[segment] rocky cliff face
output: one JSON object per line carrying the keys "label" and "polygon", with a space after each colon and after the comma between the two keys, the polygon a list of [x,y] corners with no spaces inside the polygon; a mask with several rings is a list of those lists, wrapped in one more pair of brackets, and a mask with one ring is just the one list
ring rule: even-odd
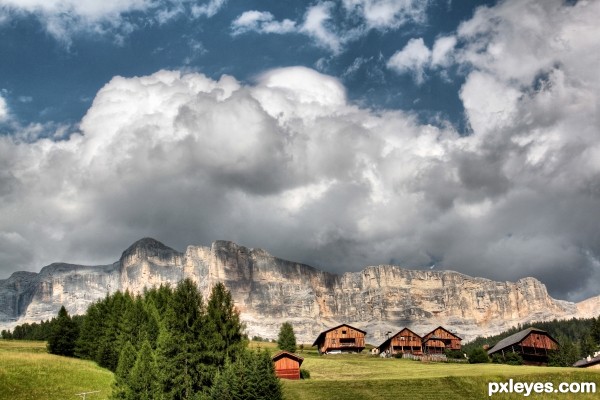
{"label": "rocky cliff face", "polygon": [[279,259],[260,249],[251,249],[226,241],[215,241],[211,247],[189,246],[183,254],[153,239],[146,238],[135,243],[123,253],[119,261],[111,265],[89,266],[54,264],[44,267],[39,274],[19,272],[0,282],[0,325],[1,329],[25,322],[33,322],[53,317],[63,303],[71,314],[82,314],[91,303],[117,290],[141,293],[144,288],[165,283],[175,284],[186,276],[195,281],[206,297],[215,283],[222,281],[231,292],[245,322],[250,336],[276,337],[280,324],[286,321],[293,322],[299,341],[310,342],[325,328],[345,322],[368,331],[370,342],[379,343],[387,331],[395,331],[406,325],[418,333],[424,333],[440,325],[450,328],[465,339],[497,333],[515,324],[556,318],[591,317],[599,313],[600,297],[587,300],[578,304],[553,299],[548,294],[544,285],[532,277],[513,282],[497,282],[481,278],[474,278],[452,271],[430,271],[410,270],[388,265],[373,266],[356,273],[332,274],[301,264]]}

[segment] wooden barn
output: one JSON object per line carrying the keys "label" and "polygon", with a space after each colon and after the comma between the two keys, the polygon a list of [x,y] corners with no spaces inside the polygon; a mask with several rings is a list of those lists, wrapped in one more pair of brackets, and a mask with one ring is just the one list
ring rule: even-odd
{"label": "wooden barn", "polygon": [[461,350],[461,341],[462,339],[455,334],[440,326],[435,329],[424,336],[423,337],[423,349],[426,354],[443,354],[445,350]]}
{"label": "wooden barn", "polygon": [[514,352],[518,354],[523,358],[524,364],[533,365],[545,365],[548,361],[548,354],[553,351],[559,349],[559,343],[546,332],[536,328],[527,328],[508,337],[500,341],[487,352],[491,356],[497,353],[503,355],[508,352]]}
{"label": "wooden barn", "polygon": [[423,355],[422,339],[423,338],[406,327],[382,343],[378,348],[380,353],[392,354],[403,353],[408,353],[416,355]]}
{"label": "wooden barn", "polygon": [[292,353],[285,351],[281,351],[272,356],[272,358],[276,374],[278,378],[283,379],[297,380],[300,379],[300,367],[303,361],[303,358]]}
{"label": "wooden barn", "polygon": [[317,346],[319,354],[344,353],[359,353],[365,348],[365,338],[366,332],[346,324],[343,324],[320,333],[312,346]]}

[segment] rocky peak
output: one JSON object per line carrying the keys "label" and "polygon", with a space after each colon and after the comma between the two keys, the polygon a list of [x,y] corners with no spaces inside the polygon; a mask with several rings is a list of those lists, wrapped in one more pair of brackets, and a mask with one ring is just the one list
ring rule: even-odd
{"label": "rocky peak", "polygon": [[147,237],[139,240],[134,243],[122,253],[120,260],[123,265],[129,264],[133,261],[141,259],[153,259],[168,262],[177,257],[181,257],[183,254],[167,246],[155,239]]}

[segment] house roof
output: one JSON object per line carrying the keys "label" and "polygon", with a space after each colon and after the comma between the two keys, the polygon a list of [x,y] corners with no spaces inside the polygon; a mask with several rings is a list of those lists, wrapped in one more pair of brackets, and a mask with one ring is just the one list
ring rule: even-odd
{"label": "house roof", "polygon": [[580,367],[582,368],[598,364],[600,364],[600,354],[590,359],[584,358],[585,359],[580,360],[573,364],[573,367]]}
{"label": "house roof", "polygon": [[[433,334],[436,330],[441,329],[445,331],[455,337],[460,340],[462,340],[462,338],[457,335],[456,334],[441,326],[438,326],[438,327],[434,329],[430,332],[424,335],[423,337],[425,337],[428,335],[433,335]],[[440,339],[442,338],[431,336],[436,339]]]}
{"label": "house roof", "polygon": [[272,360],[275,361],[279,359],[284,357],[293,359],[299,362],[300,366],[301,365],[304,359],[304,358],[292,353],[282,350],[272,356]]}
{"label": "house roof", "polygon": [[366,335],[368,333],[367,332],[357,328],[351,326],[347,324],[341,324],[339,325],[334,327],[320,333],[318,337],[317,337],[312,345],[313,346],[315,346],[324,338],[327,333],[331,331],[339,328],[343,326],[345,326],[352,329],[360,332]]}
{"label": "house roof", "polygon": [[558,344],[558,342],[551,336],[547,332],[537,328],[530,327],[524,330],[518,332],[500,341],[488,351],[489,356],[490,355],[505,348],[519,343],[524,340],[527,336],[533,332],[540,333],[548,336],[552,340]]}
{"label": "house roof", "polygon": [[408,328],[403,328],[395,334],[387,339],[377,347],[379,349],[388,345],[390,345],[389,344],[393,338],[397,337],[400,333],[404,331],[408,331],[417,337],[417,338],[422,339],[422,337],[413,331]]}

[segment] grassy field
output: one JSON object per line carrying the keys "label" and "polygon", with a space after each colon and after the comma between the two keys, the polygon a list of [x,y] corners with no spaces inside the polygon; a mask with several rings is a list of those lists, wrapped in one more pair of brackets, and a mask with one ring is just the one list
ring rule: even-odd
{"label": "grassy field", "polygon": [[[471,365],[465,364],[425,363],[416,361],[393,359],[383,359],[365,354],[357,355],[337,355],[319,356],[314,349],[307,347],[300,355],[305,358],[302,367],[310,371],[311,379],[300,381],[284,381],[284,393],[287,400],[364,399],[376,400],[391,399],[488,399],[487,382],[505,382],[512,378],[516,382],[553,382],[556,388],[560,382],[594,382],[600,390],[600,371],[595,371],[567,368],[555,368],[482,364]],[[106,399],[110,395],[112,374],[90,362],[46,354],[45,344],[40,342],[0,341],[0,399],[78,399],[74,394],[99,389],[100,393],[87,396],[89,400]],[[531,394],[528,398],[518,394],[509,395],[502,393],[491,397],[499,399],[599,399],[600,394]],[[275,343],[252,342],[249,347],[266,349],[271,352],[277,351]]]}
{"label": "grassy field", "polygon": [[29,399],[33,400],[44,399],[52,400],[57,399],[76,399],[82,397],[74,396],[78,393],[98,390],[101,392],[86,396],[88,400],[97,400],[106,399],[110,396],[113,374],[108,370],[98,367],[95,363],[86,361],[47,354],[44,342],[10,341],[0,340],[0,399],[20,400]]}
{"label": "grassy field", "polygon": [[[320,356],[311,348],[300,354],[305,358],[302,367],[310,371],[311,379],[300,381],[284,381],[285,398],[290,400],[349,399],[439,399],[448,400],[488,398],[488,382],[506,382],[511,378],[516,382],[552,382],[556,388],[561,382],[595,382],[600,391],[600,371],[594,371],[569,368],[559,368],[481,364],[424,363],[417,361],[394,359],[383,359],[366,354],[354,355],[332,355]],[[491,397],[499,399],[599,399],[600,394],[532,394],[528,397],[518,394],[509,395],[502,393]]]}

